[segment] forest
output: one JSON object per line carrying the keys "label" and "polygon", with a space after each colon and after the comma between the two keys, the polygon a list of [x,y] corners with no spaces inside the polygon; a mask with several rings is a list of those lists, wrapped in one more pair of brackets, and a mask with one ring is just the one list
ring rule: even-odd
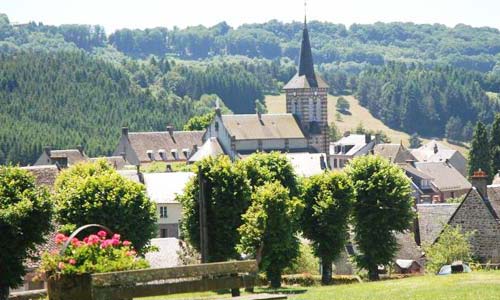
{"label": "forest", "polygon": [[[120,127],[127,125],[133,130],[163,130],[167,123],[180,128],[193,116],[204,114],[213,108],[217,96],[233,113],[254,113],[256,100],[262,101],[265,94],[277,94],[295,72],[303,24],[299,22],[285,23],[274,20],[260,24],[247,24],[234,28],[223,22],[211,27],[199,26],[184,28],[154,28],[141,30],[123,29],[108,34],[100,25],[67,25],[53,26],[35,22],[14,25],[5,14],[0,14],[0,162],[30,164],[36,159],[45,144],[59,149],[82,144],[90,156],[111,154],[118,138]],[[458,25],[452,28],[437,24],[385,23],[346,26],[333,23],[312,21],[308,24],[317,71],[329,82],[331,94],[353,94],[378,118],[391,127],[426,136],[447,136],[454,140],[467,141],[471,139],[471,128],[476,121],[491,122],[494,111],[499,111],[500,73],[500,31],[492,28],[475,28],[465,25]]]}

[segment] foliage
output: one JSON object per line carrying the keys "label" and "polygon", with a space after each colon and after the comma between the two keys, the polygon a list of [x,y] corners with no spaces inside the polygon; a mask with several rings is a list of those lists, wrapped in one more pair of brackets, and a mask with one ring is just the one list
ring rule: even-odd
{"label": "foliage", "polygon": [[321,258],[323,267],[323,284],[330,284],[332,273],[332,263],[339,256],[348,240],[348,226],[349,218],[353,202],[355,198],[355,191],[350,179],[345,173],[337,172],[329,172],[319,175],[313,176],[305,180],[302,198],[305,203],[305,208],[302,217],[302,227],[304,235],[307,239],[311,240],[314,251],[317,256]]}
{"label": "foliage", "polygon": [[183,130],[188,131],[202,130],[206,130],[210,125],[214,117],[215,113],[214,112],[210,112],[200,116],[194,116],[188,120],[188,122],[184,125]]}
{"label": "foliage", "polygon": [[496,172],[500,172],[500,113],[498,113],[495,117],[491,130],[490,137],[491,157],[491,169],[492,175],[498,173]]}
{"label": "foliage", "polygon": [[353,209],[355,240],[361,253],[356,259],[359,266],[368,270],[370,279],[378,279],[377,265],[389,265],[398,247],[394,232],[401,232],[409,228],[413,216],[412,207],[412,195],[410,181],[399,167],[378,156],[362,156],[351,161],[346,170],[354,185],[357,194]]}
{"label": "foliage", "polygon": [[420,137],[417,133],[414,133],[410,136],[409,141],[410,148],[414,149],[418,148],[422,146],[422,141]]}
{"label": "foliage", "polygon": [[240,235],[237,230],[242,224],[242,214],[247,210],[250,200],[250,189],[245,170],[241,163],[233,164],[228,156],[219,156],[215,158],[207,158],[197,163],[195,171],[196,175],[186,186],[183,194],[179,195],[178,199],[183,209],[183,218],[180,225],[183,238],[193,246],[196,250],[200,252],[199,195],[199,178],[200,172],[206,181],[205,197],[207,206],[208,247],[208,261],[214,262],[240,258],[235,248],[240,239]]}
{"label": "foliage", "polygon": [[253,190],[269,182],[277,181],[290,191],[290,196],[293,197],[299,196],[299,184],[295,173],[293,167],[287,157],[281,153],[275,151],[270,153],[258,152],[247,157],[242,162]]}
{"label": "foliage", "polygon": [[293,260],[299,253],[299,242],[296,236],[296,229],[302,207],[302,203],[297,198],[290,198],[288,190],[277,181],[272,182],[268,182],[256,188],[252,195],[252,202],[246,213],[242,216],[243,220],[243,224],[238,228],[241,238],[237,248],[240,253],[251,254],[261,258],[259,266],[259,269],[266,272],[267,277],[271,283],[271,287],[278,288],[281,284],[281,275],[284,269],[289,266]]}
{"label": "foliage", "polygon": [[52,206],[49,196],[46,190],[35,187],[35,181],[32,175],[25,170],[10,166],[0,166],[0,247],[1,251],[0,258],[0,295],[6,290],[17,287],[22,281],[22,277],[26,272],[24,265],[25,260],[38,258],[35,252],[36,245],[43,243],[45,236],[51,228]]}
{"label": "foliage", "polygon": [[424,245],[424,250],[427,261],[426,266],[426,270],[431,273],[437,273],[443,265],[448,265],[456,261],[463,261],[464,263],[468,263],[472,261],[472,254],[470,240],[473,234],[469,232],[463,233],[460,226],[454,227],[447,225],[446,224],[437,241],[431,245]]}
{"label": "foliage", "polygon": [[[321,276],[308,273],[298,274],[286,275],[282,276],[283,283],[288,286],[295,286],[297,285],[303,287],[307,287],[316,286],[321,284]],[[360,280],[358,276],[340,275],[334,275],[331,279],[332,284],[335,285],[349,284],[360,283]]]}
{"label": "foliage", "polygon": [[[42,258],[41,273],[48,272],[52,277],[56,274],[70,275],[75,274],[100,273],[148,268],[150,266],[145,259],[139,258],[130,241],[122,240],[118,233],[108,237],[106,231],[100,231],[95,234],[90,235],[81,240],[75,237],[70,242],[70,243],[62,255],[58,252],[48,253],[44,253]],[[61,245],[68,240],[68,236],[60,233],[55,236],[56,244]]]}
{"label": "foliage", "polygon": [[462,131],[463,133],[463,127],[462,122],[459,118],[455,117],[451,117],[446,124],[445,130],[445,134],[448,139],[451,140],[458,141],[463,140],[463,136]]}
{"label": "foliage", "polygon": [[150,239],[156,236],[157,231],[156,226],[157,217],[155,204],[147,198],[144,186],[140,184],[126,179],[120,175],[104,160],[100,160],[94,163],[84,163],[78,164],[62,172],[58,177],[55,184],[55,197],[56,219],[61,224],[73,224],[78,227],[88,224],[103,224],[115,232],[120,232],[124,238],[131,241],[138,251],[142,251],[149,243]]}
{"label": "foliage", "polygon": [[337,110],[342,111],[349,111],[350,107],[350,106],[349,102],[342,96],[337,99],[336,108]]}
{"label": "foliage", "polygon": [[311,274],[315,275],[318,274],[319,266],[319,260],[314,254],[313,248],[309,244],[305,242],[301,242],[299,248],[299,253],[297,257],[292,261],[291,265],[284,270],[283,274]]}
{"label": "foliage", "polygon": [[482,122],[478,122],[476,125],[473,138],[471,143],[468,160],[468,172],[469,176],[472,176],[474,172],[480,169],[487,173],[490,177],[492,176],[490,168],[491,166],[491,149],[489,145],[489,138],[487,130],[485,126]]}
{"label": "foliage", "polygon": [[335,142],[333,141],[338,141],[342,136],[334,122],[331,122],[329,128],[329,133],[328,131],[330,141]]}
{"label": "foliage", "polygon": [[461,195],[463,196],[452,198],[448,198],[446,199],[446,203],[462,203],[465,198],[466,195]]}
{"label": "foliage", "polygon": [[179,249],[177,252],[178,258],[181,265],[185,265],[200,264],[201,262],[201,257],[199,252],[192,246],[188,243],[182,240],[178,240],[179,245]]}

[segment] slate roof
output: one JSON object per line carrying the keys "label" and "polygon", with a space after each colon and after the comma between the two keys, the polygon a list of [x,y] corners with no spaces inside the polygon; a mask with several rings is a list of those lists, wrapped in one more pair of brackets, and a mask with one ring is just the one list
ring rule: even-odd
{"label": "slate roof", "polygon": [[[310,83],[305,75],[300,75],[297,73],[290,80],[283,88],[284,90],[291,89],[306,89],[314,87],[314,86],[310,84]],[[319,75],[315,75],[317,84],[316,88],[328,88],[327,84]]]}
{"label": "slate roof", "polygon": [[180,264],[177,252],[180,250],[179,242],[181,242],[176,238],[155,238],[151,240],[151,245],[158,247],[159,251],[155,252],[150,252],[146,253],[145,258],[149,263],[152,268],[165,268],[179,266]]}
{"label": "slate roof", "polygon": [[29,171],[35,177],[35,181],[36,185],[49,187],[51,190],[53,187],[56,179],[60,171],[56,165],[42,165],[38,166],[34,166],[22,167],[22,169]]}
{"label": "slate roof", "polygon": [[130,170],[125,169],[121,170],[117,170],[117,173],[129,180],[131,180],[137,183],[143,183],[143,175],[142,173],[138,173],[137,170]]}
{"label": "slate roof", "polygon": [[417,169],[410,164],[398,164],[401,168],[407,172],[412,178],[414,176],[425,180],[432,180],[433,178],[429,175]]}
{"label": "slate roof", "polygon": [[410,160],[416,161],[416,159],[411,153],[410,151],[405,148],[400,144],[376,144],[373,150],[375,155],[378,155],[387,159],[393,163],[405,163]]}
{"label": "slate roof", "polygon": [[[350,135],[343,137],[339,140],[330,144],[330,155],[341,155],[352,156],[362,149],[367,145],[366,138],[364,134],[350,134]],[[345,153],[335,153],[335,146],[344,146]],[[371,140],[373,141],[374,136]]]}
{"label": "slate roof", "polygon": [[59,230],[60,226],[56,224],[53,224],[53,229],[45,237],[45,242],[42,244],[36,246],[34,253],[34,257],[25,261],[25,267],[28,269],[35,269],[39,267],[41,263],[40,259],[43,253],[47,252],[60,251],[60,246],[55,243],[55,237]]}
{"label": "slate roof", "polygon": [[126,165],[130,164],[121,156],[111,156],[109,157],[102,157],[90,158],[90,161],[95,162],[98,160],[103,159],[104,159],[112,166],[116,169],[118,170],[123,169]]}
{"label": "slate roof", "polygon": [[205,142],[198,150],[198,151],[189,158],[189,162],[192,163],[199,161],[207,157],[216,157],[216,156],[224,154],[224,152],[217,138],[215,137],[209,137]]}
{"label": "slate roof", "polygon": [[178,203],[175,198],[177,194],[182,194],[186,185],[189,181],[195,174],[191,172],[168,172],[166,173],[149,173],[143,174],[147,193],[151,200],[157,203]]}
{"label": "slate roof", "polygon": [[402,233],[397,233],[395,236],[399,246],[399,248],[394,258],[400,260],[414,260],[421,263],[422,256],[422,252],[420,248],[415,241],[414,234],[410,231]]}
{"label": "slate roof", "polygon": [[68,165],[73,165],[79,162],[86,161],[88,161],[88,157],[84,153],[77,149],[68,149],[64,150],[51,150],[50,153],[50,158],[55,160],[59,159],[66,158],[67,160]]}
{"label": "slate roof", "polygon": [[448,163],[444,162],[416,162],[415,167],[422,172],[427,174],[433,178],[432,182],[434,186],[442,192],[447,191],[454,191],[470,189],[472,186],[470,182],[456,169]]}
{"label": "slate roof", "polygon": [[422,244],[429,243],[427,244],[432,244],[440,234],[445,226],[448,222],[459,206],[459,204],[455,203],[442,203],[440,204],[417,204],[417,210],[419,227],[420,239]]}
{"label": "slate roof", "polygon": [[490,203],[492,207],[496,213],[497,216],[500,216],[500,184],[498,185],[494,184],[496,185],[491,185],[487,187],[488,198]]}
{"label": "slate roof", "polygon": [[306,138],[293,114],[262,114],[260,120],[258,114],[239,114],[237,115],[222,115],[221,117],[222,121],[230,136],[234,136],[236,140],[281,139],[302,139]]}
{"label": "slate roof", "polygon": [[[411,149],[411,153],[418,161],[423,162],[444,162],[448,159],[450,159],[456,154],[460,152],[457,150],[451,149],[436,141],[437,140],[433,140],[428,143],[424,145],[417,149]],[[434,151],[435,147],[437,147],[437,152]]]}
{"label": "slate roof", "polygon": [[176,151],[179,156],[179,159],[185,160],[189,159],[182,153],[186,149],[192,151],[194,145],[201,146],[203,143],[202,139],[205,131],[175,131],[171,134],[167,131],[163,132],[131,132],[127,134],[132,148],[141,162],[151,161],[148,155],[148,151],[153,151],[154,160],[159,161],[163,160],[160,155],[159,150],[165,150],[167,160],[174,160],[172,150]]}
{"label": "slate roof", "polygon": [[[307,177],[314,175],[320,174],[324,172],[326,168],[326,155],[323,153],[309,153],[303,152],[305,153],[286,153],[287,158],[289,159],[297,175]],[[320,158],[323,157],[323,160]]]}

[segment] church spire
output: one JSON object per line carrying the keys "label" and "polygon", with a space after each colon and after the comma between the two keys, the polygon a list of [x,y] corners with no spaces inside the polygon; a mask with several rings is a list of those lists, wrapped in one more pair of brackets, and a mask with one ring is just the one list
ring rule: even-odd
{"label": "church spire", "polygon": [[[306,76],[308,82],[311,87],[319,87],[317,82],[316,77],[314,70],[314,66],[311,47],[310,43],[308,30],[307,25],[307,16],[305,11],[304,20],[304,24],[301,47],[299,63],[299,76]],[[306,1],[304,4],[306,8]]]}

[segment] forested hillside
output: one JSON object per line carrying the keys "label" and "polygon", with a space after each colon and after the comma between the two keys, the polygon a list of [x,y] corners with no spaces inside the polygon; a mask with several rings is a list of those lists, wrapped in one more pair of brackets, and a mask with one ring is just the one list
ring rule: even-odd
{"label": "forested hillside", "polygon": [[[162,130],[168,122],[180,128],[191,116],[201,114],[213,108],[216,96],[202,96],[215,93],[234,113],[254,113],[255,100],[263,100],[265,94],[278,94],[284,84],[293,76],[299,51],[302,22],[286,23],[271,21],[261,24],[247,24],[234,29],[223,22],[212,27],[199,26],[182,29],[155,28],[142,30],[119,30],[108,35],[99,25],[71,25],[51,26],[33,22],[13,25],[6,15],[0,14],[0,162],[31,163],[45,145],[62,148],[83,144],[91,155],[109,154],[116,143],[121,125],[128,125],[133,130]],[[329,84],[331,94],[356,94],[362,104],[387,125],[410,133],[417,132],[422,135],[447,135],[456,140],[469,140],[471,125],[477,120],[490,121],[493,112],[499,110],[496,93],[500,93],[500,31],[490,28],[478,28],[462,25],[451,28],[441,25],[422,25],[407,23],[381,23],[349,26],[315,21],[308,23],[316,68]]]}

